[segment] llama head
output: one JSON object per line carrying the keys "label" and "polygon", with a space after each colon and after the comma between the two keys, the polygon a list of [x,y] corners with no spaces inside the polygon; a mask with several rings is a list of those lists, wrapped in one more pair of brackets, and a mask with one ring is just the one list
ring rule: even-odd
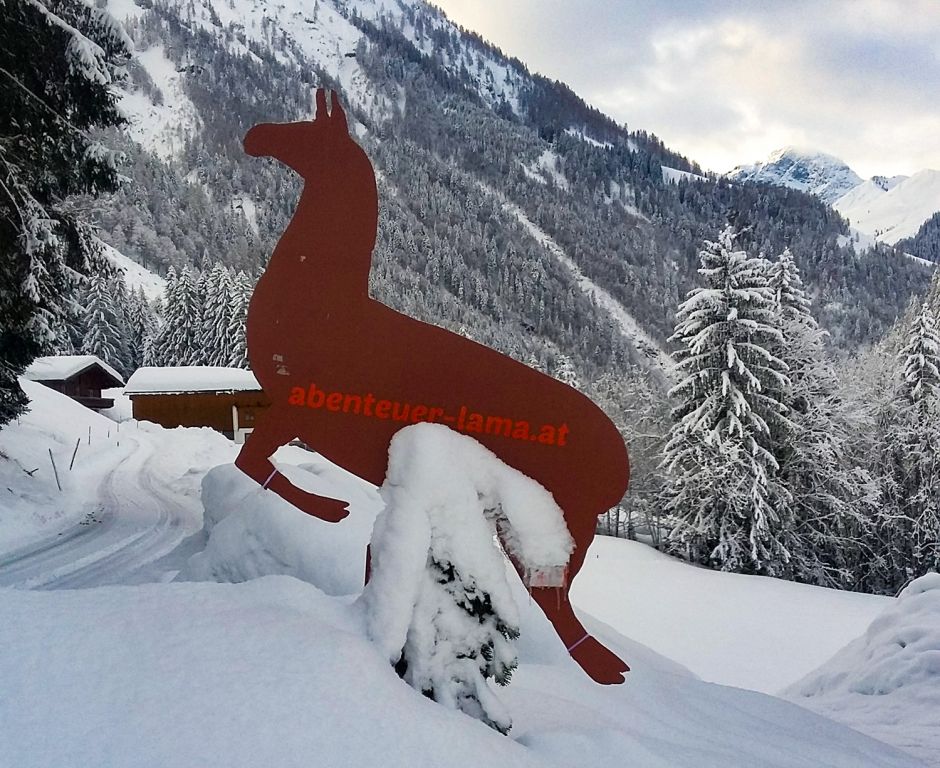
{"label": "llama head", "polygon": [[250,129],[244,139],[244,148],[247,154],[257,157],[266,156],[276,159],[294,170],[308,181],[315,181],[336,171],[358,147],[349,135],[347,120],[335,91],[331,91],[331,110],[327,106],[326,90],[321,88],[316,91],[316,114],[314,120],[280,124],[276,123],[259,124]]}
{"label": "llama head", "polygon": [[371,251],[374,244],[377,215],[377,197],[374,174],[371,163],[363,150],[350,136],[346,116],[335,91],[331,91],[331,104],[328,110],[326,89],[321,88],[316,91],[316,112],[314,120],[289,123],[263,123],[250,128],[244,139],[244,148],[247,154],[256,157],[271,157],[286,165],[305,179],[305,191],[315,203],[315,216],[321,226],[345,227],[348,242],[350,236],[360,240],[359,247]]}

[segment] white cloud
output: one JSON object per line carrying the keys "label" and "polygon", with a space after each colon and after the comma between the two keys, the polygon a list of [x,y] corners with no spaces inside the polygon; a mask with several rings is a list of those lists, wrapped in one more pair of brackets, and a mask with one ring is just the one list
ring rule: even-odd
{"label": "white cloud", "polygon": [[698,0],[664,3],[653,0],[584,0],[576,4],[555,0],[440,0],[441,5],[460,23],[484,35],[535,70],[568,83],[580,95],[629,127],[655,132],[672,147],[716,171],[762,158],[775,148],[790,144],[805,145],[841,156],[862,175],[909,173],[925,167],[940,168],[940,100],[940,5],[932,0],[865,0],[714,3]]}

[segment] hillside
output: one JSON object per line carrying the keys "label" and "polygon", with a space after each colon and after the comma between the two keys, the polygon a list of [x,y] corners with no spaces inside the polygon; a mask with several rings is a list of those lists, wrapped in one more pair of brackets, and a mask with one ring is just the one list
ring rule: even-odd
{"label": "hillside", "polygon": [[[209,430],[177,429],[122,423],[120,446],[113,437],[97,442],[103,423],[93,419],[93,450],[82,453],[60,495],[45,465],[31,476],[22,471],[50,444],[58,458],[88,426],[87,412],[63,396],[26,381],[34,410],[4,430],[0,468],[24,518],[33,515],[32,543],[0,554],[0,580],[14,589],[0,587],[0,674],[6,695],[0,699],[0,741],[11,764],[34,767],[71,763],[101,766],[252,766],[349,765],[418,766],[495,764],[533,766],[622,765],[625,757],[654,766],[874,766],[914,768],[922,763],[883,744],[772,696],[699,681],[686,668],[594,621],[589,624],[634,668],[625,686],[594,686],[576,666],[518,583],[513,591],[522,611],[521,663],[510,685],[496,690],[515,720],[510,739],[428,700],[404,684],[366,636],[360,606],[351,600],[362,579],[362,555],[376,510],[375,490],[308,452],[293,447],[278,454],[279,466],[307,489],[341,494],[351,501],[351,516],[339,526],[306,517],[244,477],[229,464],[235,446]],[[618,607],[622,561],[677,598],[687,591],[682,579],[663,578],[633,543],[603,540],[598,559],[589,555],[579,609],[586,600]],[[845,615],[845,594],[764,579],[730,576],[755,624],[773,619],[779,606],[811,593],[832,618]],[[844,644],[858,632],[858,620],[821,622],[807,616],[802,638],[781,637],[780,648],[754,643],[748,654],[766,665],[786,664],[796,643]],[[77,540],[59,541],[63,526],[80,519],[85,504],[114,516],[111,522],[94,523]],[[675,626],[721,622],[720,612],[692,614],[673,599]],[[40,590],[24,590],[27,562],[42,564],[50,577]],[[155,537],[150,514],[163,510],[180,547]],[[40,520],[52,497],[67,499],[66,514],[55,520]],[[662,610],[657,594],[646,592],[647,610]],[[121,542],[111,536],[118,522],[127,527]],[[696,573],[698,569],[672,562],[671,567]]]}
{"label": "hillside", "polygon": [[[696,164],[668,150],[655,136],[614,123],[561,84],[544,79],[475,36],[455,27],[441,12],[417,0],[381,3],[320,1],[312,12],[305,3],[256,0],[142,3],[114,0],[108,7],[125,22],[138,50],[125,100],[135,144],[118,137],[131,160],[127,172],[133,181],[100,216],[104,237],[121,252],[162,274],[170,264],[209,265],[219,259],[257,275],[285,226],[298,194],[298,181],[282,168],[243,156],[239,140],[254,122],[309,117],[314,85],[337,87],[354,119],[354,129],[380,174],[381,222],[373,269],[373,294],[397,309],[467,334],[553,373],[571,365],[583,382],[634,365],[655,367],[660,349],[638,346],[629,334],[611,333],[611,307],[598,307],[559,253],[619,305],[612,308],[660,345],[671,332],[675,306],[696,281],[697,249],[730,219],[746,230],[747,247],[774,255],[789,245],[814,291],[816,308],[837,344],[848,346],[877,337],[893,320],[911,292],[923,289],[928,275],[917,263],[899,263],[888,251],[855,255],[844,222],[812,197],[788,190],[704,178]],[[518,210],[559,246],[554,252],[534,237],[513,211]]]}

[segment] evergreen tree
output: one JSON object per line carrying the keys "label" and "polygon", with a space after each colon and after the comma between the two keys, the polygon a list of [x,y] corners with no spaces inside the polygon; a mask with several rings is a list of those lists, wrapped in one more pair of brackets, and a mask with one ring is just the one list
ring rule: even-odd
{"label": "evergreen tree", "polygon": [[232,309],[232,278],[230,272],[218,261],[209,271],[206,283],[206,296],[202,315],[201,344],[206,364],[216,366],[226,366],[232,357],[232,338],[229,332],[230,316]]}
{"label": "evergreen tree", "polygon": [[780,451],[773,437],[787,434],[791,428],[782,398],[788,383],[785,364],[770,351],[782,342],[763,260],[751,258],[734,248],[734,232],[730,227],[700,252],[705,287],[693,289],[678,310],[675,339],[681,346],[678,365],[679,382],[669,393],[679,403],[673,410],[674,423],[665,448],[664,465],[668,473],[664,500],[673,524],[669,537],[669,547],[691,560],[731,571],[787,575],[790,557],[780,535],[789,526],[786,491],[779,482],[777,457]]}
{"label": "evergreen tree", "polygon": [[940,334],[937,329],[937,320],[926,301],[910,329],[906,343],[899,356],[900,378],[894,421],[888,428],[889,454],[879,532],[884,551],[888,586],[896,590],[912,578],[940,567],[940,414]]}
{"label": "evergreen tree", "polygon": [[91,279],[85,305],[85,335],[81,349],[81,353],[95,355],[108,364],[120,370],[121,366],[115,340],[120,335],[115,323],[114,300],[109,279],[105,276],[98,274]]}
{"label": "evergreen tree", "polygon": [[153,307],[147,299],[140,287],[130,293],[129,300],[128,344],[129,352],[129,372],[133,371],[145,364],[147,350],[159,328],[157,315]]}
{"label": "evergreen tree", "polygon": [[69,196],[81,192],[98,193],[116,188],[117,178],[113,154],[87,132],[94,127],[121,123],[113,85],[128,56],[125,35],[107,13],[78,0],[4,0],[0,5],[3,21],[0,27],[0,140],[0,426],[23,411],[27,401],[16,379],[35,356],[66,345],[67,307],[75,288],[75,276],[91,272],[97,256],[91,232],[63,205]]}
{"label": "evergreen tree", "polygon": [[203,364],[203,355],[199,345],[199,333],[202,315],[198,287],[192,271],[187,266],[179,272],[173,305],[167,302],[164,319],[164,326],[167,330],[168,365],[190,366]]}
{"label": "evergreen tree", "polygon": [[232,282],[231,291],[228,336],[231,347],[230,356],[226,364],[232,367],[249,368],[246,328],[248,308],[253,290],[252,282],[244,272],[239,271]]}
{"label": "evergreen tree", "polygon": [[837,378],[825,355],[823,333],[812,315],[798,269],[788,248],[770,268],[769,280],[784,340],[774,351],[787,364],[789,382],[784,398],[792,425],[789,439],[779,441],[780,478],[791,499],[792,529],[786,532],[786,541],[793,560],[793,576],[800,580],[832,587],[854,586],[859,580],[859,564],[865,555],[862,545],[875,510],[876,490],[871,476],[861,468],[851,450],[850,427],[839,398]]}

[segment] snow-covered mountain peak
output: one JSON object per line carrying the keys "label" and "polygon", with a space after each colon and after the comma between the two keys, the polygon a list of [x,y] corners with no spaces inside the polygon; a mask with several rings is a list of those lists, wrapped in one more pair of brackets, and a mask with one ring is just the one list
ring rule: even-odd
{"label": "snow-covered mountain peak", "polygon": [[737,167],[727,175],[734,180],[763,182],[788,187],[813,194],[830,204],[863,181],[844,161],[827,153],[790,145],[772,152],[765,161]]}
{"label": "snow-covered mountain peak", "polygon": [[857,186],[833,202],[833,207],[849,220],[852,226],[886,243],[893,244],[905,238],[914,236],[924,222],[940,209],[940,170],[924,169],[910,176],[875,177]]}

